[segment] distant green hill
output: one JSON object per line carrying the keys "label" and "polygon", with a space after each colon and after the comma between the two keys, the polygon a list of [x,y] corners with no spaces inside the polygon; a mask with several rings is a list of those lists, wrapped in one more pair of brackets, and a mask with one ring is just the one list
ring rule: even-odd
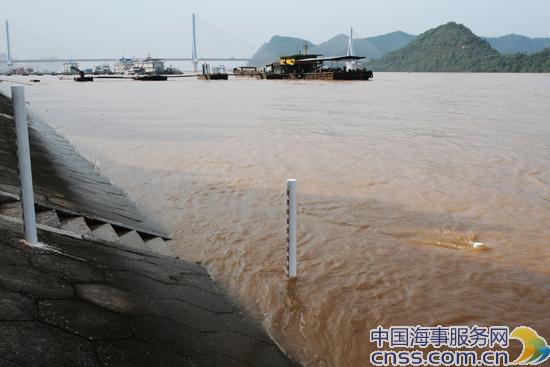
{"label": "distant green hill", "polygon": [[368,38],[371,44],[378,48],[381,52],[380,56],[387,53],[401,48],[407,45],[416,39],[416,36],[399,31],[382,35]]}
{"label": "distant green hill", "polygon": [[346,54],[348,42],[348,35],[340,34],[318,45],[309,51],[314,54],[321,54],[325,56],[334,56],[339,55]]}
{"label": "distant green hill", "polygon": [[463,25],[452,22],[428,31],[418,36],[413,42],[401,49],[391,52],[379,59],[371,61],[368,65],[376,70],[397,71],[481,71],[488,65],[492,65],[500,58],[500,54],[485,41],[478,37]]}
{"label": "distant green hill", "polygon": [[[268,42],[263,44],[257,52],[252,57],[248,64],[250,66],[262,66],[270,62],[277,60],[279,56],[286,55],[295,54],[303,51],[304,42],[308,43],[308,52],[312,54],[321,54],[325,56],[337,56],[346,54],[348,42],[348,36],[340,34],[316,46],[310,42],[303,39],[290,37],[275,36]],[[415,36],[399,31],[380,36],[358,39],[354,39],[354,44],[355,54],[369,58],[376,58],[380,57],[386,53],[402,47],[415,39]]]}
{"label": "distant green hill", "polygon": [[[377,58],[383,56],[385,53],[404,47],[417,37],[400,31],[373,37],[354,39],[354,51],[355,55],[362,56],[369,58]],[[325,56],[338,56],[346,54],[349,37],[346,35],[342,34],[336,36],[325,42],[320,44],[315,48],[313,49],[313,53],[323,54]]]}
{"label": "distant green hill", "polygon": [[509,72],[513,72],[550,73],[550,47],[540,52],[531,55],[518,53],[518,54],[504,56],[502,61],[503,65],[503,71]]}
{"label": "distant green hill", "polygon": [[521,35],[511,34],[501,37],[485,38],[491,46],[502,54],[526,53],[530,54],[540,52],[550,47],[550,38],[531,38]]}
{"label": "distant green hill", "polygon": [[296,54],[303,51],[304,47],[304,44],[307,44],[309,49],[313,49],[316,45],[306,40],[298,38],[279,36],[277,35],[272,37],[270,41],[266,43],[264,43],[252,57],[248,64],[250,66],[263,66],[278,59],[282,55],[289,55]]}
{"label": "distant green hill", "polygon": [[388,53],[379,59],[368,62],[367,66],[376,71],[434,72],[550,72],[550,59],[547,58],[549,50],[531,55],[519,54],[503,56],[497,51],[485,40],[477,36],[473,32],[463,25],[451,22],[421,34],[412,42],[400,49]]}

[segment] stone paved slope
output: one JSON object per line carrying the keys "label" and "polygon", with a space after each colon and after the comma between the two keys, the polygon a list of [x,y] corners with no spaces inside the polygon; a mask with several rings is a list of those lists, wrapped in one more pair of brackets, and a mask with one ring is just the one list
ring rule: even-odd
{"label": "stone paved slope", "polygon": [[111,366],[115,367],[164,366],[262,366],[296,366],[279,349],[255,321],[247,319],[199,265],[172,258],[134,252],[122,247],[76,239],[49,232],[39,232],[40,240],[56,248],[58,252],[28,247],[20,242],[22,235],[20,225],[16,221],[2,220],[0,224],[0,366]]}

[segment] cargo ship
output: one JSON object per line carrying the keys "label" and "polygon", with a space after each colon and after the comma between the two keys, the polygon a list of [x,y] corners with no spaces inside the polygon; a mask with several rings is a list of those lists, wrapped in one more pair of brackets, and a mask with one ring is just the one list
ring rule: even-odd
{"label": "cargo ship", "polygon": [[321,55],[307,55],[297,54],[289,56],[281,56],[279,61],[266,66],[265,71],[265,79],[293,79],[316,80],[369,80],[373,78],[373,72],[357,66],[357,62],[365,57],[348,55],[347,56],[325,57]]}

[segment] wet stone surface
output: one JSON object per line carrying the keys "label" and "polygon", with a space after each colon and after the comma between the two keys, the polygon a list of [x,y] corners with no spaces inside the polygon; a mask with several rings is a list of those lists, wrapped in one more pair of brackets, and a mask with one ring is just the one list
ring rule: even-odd
{"label": "wet stone surface", "polygon": [[4,288],[0,288],[0,320],[31,320],[35,319],[36,309],[34,302],[31,298],[16,292]]}
{"label": "wet stone surface", "polygon": [[150,313],[151,308],[147,301],[115,287],[104,284],[77,284],[77,289],[78,297],[83,300],[118,313],[127,315],[138,314],[145,314]]}
{"label": "wet stone surface", "polygon": [[116,314],[108,312],[104,309],[79,300],[47,300],[39,302],[39,316],[41,320],[49,324],[76,334],[82,335],[91,339],[105,339],[128,338],[132,336],[130,330],[124,317]]}
{"label": "wet stone surface", "polygon": [[43,255],[32,257],[32,263],[34,267],[39,270],[43,269],[52,270],[59,276],[81,282],[99,282],[103,281],[103,276],[99,270],[94,268],[85,262],[80,260],[62,256],[57,256],[46,254]]}
{"label": "wet stone surface", "polygon": [[20,243],[21,229],[14,222],[0,220],[0,305],[0,366],[133,366],[191,366],[195,367],[298,366],[284,355],[270,339],[257,322],[248,319],[199,265],[171,258],[142,253],[126,251],[106,245],[44,232],[39,233],[40,241],[56,248],[55,252],[32,248]]}
{"label": "wet stone surface", "polygon": [[4,266],[0,268],[0,283],[6,287],[31,296],[39,298],[67,298],[73,296],[73,289],[71,284],[65,280],[52,274],[42,272],[26,266]]}
{"label": "wet stone surface", "polygon": [[15,322],[0,322],[0,356],[15,363],[25,366],[96,366],[97,362],[93,348],[91,343],[73,334],[64,332],[60,330],[40,322],[30,321],[19,321]]}

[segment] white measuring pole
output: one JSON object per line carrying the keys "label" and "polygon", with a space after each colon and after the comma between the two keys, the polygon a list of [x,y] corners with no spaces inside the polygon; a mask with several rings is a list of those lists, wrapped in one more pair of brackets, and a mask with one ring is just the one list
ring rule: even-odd
{"label": "white measuring pole", "polygon": [[297,183],[296,179],[288,179],[287,182],[287,228],[288,238],[287,242],[288,248],[288,278],[296,277],[297,273],[297,243],[296,239],[297,231],[297,201],[296,196]]}
{"label": "white measuring pole", "polygon": [[29,243],[34,245],[38,243],[36,224],[36,216],[35,212],[30,152],[27,117],[25,102],[24,86],[12,86],[11,89],[17,140],[17,151],[21,184],[21,198],[23,209],[23,215],[25,235],[25,240]]}

